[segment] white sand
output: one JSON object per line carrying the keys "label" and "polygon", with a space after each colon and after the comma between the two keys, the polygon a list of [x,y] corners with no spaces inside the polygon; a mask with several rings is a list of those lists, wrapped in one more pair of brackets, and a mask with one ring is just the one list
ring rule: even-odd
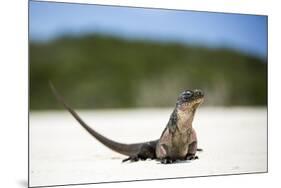
{"label": "white sand", "polygon": [[[197,176],[244,173],[263,172],[267,171],[267,113],[265,108],[203,108],[198,109],[193,125],[197,132],[199,141],[199,147],[205,151],[198,153],[199,160],[188,162],[182,162],[169,165],[164,165],[154,160],[141,161],[132,163],[120,163],[125,157],[108,149],[93,138],[76,122],[70,114],[64,111],[32,112],[30,115],[30,186],[52,185],[119,181]],[[138,110],[92,111],[78,111],[84,120],[98,131],[108,137],[120,142],[129,143],[146,141],[159,138],[167,122],[172,109],[142,109]]]}

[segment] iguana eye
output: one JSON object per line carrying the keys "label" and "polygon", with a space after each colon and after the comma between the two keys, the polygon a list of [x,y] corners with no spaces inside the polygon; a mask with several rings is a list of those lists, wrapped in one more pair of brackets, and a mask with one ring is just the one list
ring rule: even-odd
{"label": "iguana eye", "polygon": [[184,98],[188,98],[192,96],[192,92],[190,91],[185,91],[183,95],[184,95]]}
{"label": "iguana eye", "polygon": [[193,94],[189,91],[187,91],[186,90],[185,95],[190,96]]}

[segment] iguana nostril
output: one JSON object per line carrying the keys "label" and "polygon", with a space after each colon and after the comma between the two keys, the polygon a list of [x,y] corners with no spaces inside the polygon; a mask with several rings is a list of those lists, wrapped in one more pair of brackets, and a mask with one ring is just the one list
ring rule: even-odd
{"label": "iguana nostril", "polygon": [[198,96],[203,96],[204,95],[203,91],[197,89],[196,91],[195,89],[195,94]]}

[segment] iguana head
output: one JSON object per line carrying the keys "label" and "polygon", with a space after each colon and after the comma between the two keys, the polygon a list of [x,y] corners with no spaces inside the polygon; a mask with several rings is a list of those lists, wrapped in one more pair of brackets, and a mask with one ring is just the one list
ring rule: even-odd
{"label": "iguana head", "polygon": [[202,103],[204,99],[204,95],[203,91],[196,89],[194,90],[186,90],[182,92],[178,98],[176,105],[179,110],[184,111],[189,110],[187,111],[192,111],[196,110],[197,107]]}
{"label": "iguana head", "polygon": [[187,130],[192,130],[189,128],[192,128],[192,123],[197,107],[203,102],[204,98],[204,94],[201,90],[195,89],[197,90],[186,90],[183,92],[182,92],[178,98],[176,105],[177,123],[176,122],[179,131],[182,132],[187,132]]}

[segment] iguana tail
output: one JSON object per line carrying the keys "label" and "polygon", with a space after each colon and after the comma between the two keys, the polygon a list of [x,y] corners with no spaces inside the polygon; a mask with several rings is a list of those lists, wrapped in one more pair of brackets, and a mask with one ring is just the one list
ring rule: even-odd
{"label": "iguana tail", "polygon": [[87,125],[73,109],[67,104],[63,98],[58,92],[55,88],[53,84],[50,81],[49,84],[53,93],[57,99],[72,115],[86,131],[94,137],[103,144],[112,150],[121,154],[128,156],[133,156],[137,155],[140,150],[140,149],[143,144],[144,143],[130,144],[125,144],[116,142],[107,138],[100,134],[96,131]]}

